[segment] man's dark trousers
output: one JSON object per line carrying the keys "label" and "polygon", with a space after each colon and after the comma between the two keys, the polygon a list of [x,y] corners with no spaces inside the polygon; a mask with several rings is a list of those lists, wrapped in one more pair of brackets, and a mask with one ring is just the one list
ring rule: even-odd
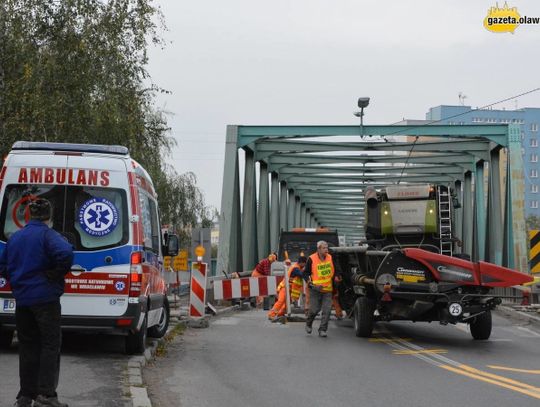
{"label": "man's dark trousers", "polygon": [[61,315],[61,309],[60,300],[51,303],[29,306],[16,306],[16,324],[19,347],[19,371],[21,388],[17,397],[25,396],[34,399],[40,394],[50,397],[55,396],[59,380],[61,333],[60,321]]}
{"label": "man's dark trousers", "polygon": [[321,321],[319,329],[319,332],[323,331],[325,332],[327,331],[332,307],[332,292],[321,292],[310,287],[310,305],[307,319],[306,324],[308,327],[312,327],[313,321],[318,313],[322,310]]}

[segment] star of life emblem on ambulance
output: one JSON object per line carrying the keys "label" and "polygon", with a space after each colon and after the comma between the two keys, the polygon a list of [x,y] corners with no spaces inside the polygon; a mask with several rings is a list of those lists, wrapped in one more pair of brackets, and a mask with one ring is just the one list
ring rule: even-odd
{"label": "star of life emblem on ambulance", "polygon": [[98,237],[107,235],[113,231],[118,223],[118,211],[115,205],[110,201],[105,198],[93,198],[86,201],[80,208],[78,216],[81,228],[89,235]]}
{"label": "star of life emblem on ambulance", "polygon": [[1,279],[0,277],[0,288],[2,288],[6,286],[7,285],[7,281],[6,279],[2,277]]}
{"label": "star of life emblem on ambulance", "polygon": [[125,283],[123,281],[119,281],[115,283],[115,287],[117,291],[122,291],[125,287]]}

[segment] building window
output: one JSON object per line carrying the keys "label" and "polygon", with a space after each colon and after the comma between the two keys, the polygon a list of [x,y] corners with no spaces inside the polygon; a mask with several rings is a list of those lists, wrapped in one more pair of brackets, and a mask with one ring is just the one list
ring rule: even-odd
{"label": "building window", "polygon": [[538,124],[536,123],[531,123],[531,131],[536,132],[538,131]]}
{"label": "building window", "polygon": [[538,178],[538,170],[536,169],[531,169],[530,173],[530,177],[533,178]]}
{"label": "building window", "polygon": [[530,147],[538,147],[538,142],[536,138],[531,138],[530,141]]}
{"label": "building window", "polygon": [[530,188],[530,192],[535,194],[538,193],[538,185],[532,184],[531,184]]}
{"label": "building window", "polygon": [[530,208],[533,209],[537,209],[539,208],[538,204],[538,200],[534,200],[530,201]]}
{"label": "building window", "polygon": [[530,162],[534,163],[538,162],[538,154],[532,153],[530,156]]}

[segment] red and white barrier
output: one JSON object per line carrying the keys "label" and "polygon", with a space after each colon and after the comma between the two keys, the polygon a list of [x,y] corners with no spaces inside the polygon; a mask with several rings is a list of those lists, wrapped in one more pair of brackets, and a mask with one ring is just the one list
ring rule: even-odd
{"label": "red and white barrier", "polygon": [[206,298],[207,270],[207,263],[193,263],[191,272],[190,297],[190,301],[189,316],[192,318],[201,318],[205,316]]}
{"label": "red and white barrier", "polygon": [[283,278],[283,276],[267,276],[265,277],[255,277],[235,279],[225,280],[214,280],[214,300],[225,300],[261,296],[277,295],[277,287]]}

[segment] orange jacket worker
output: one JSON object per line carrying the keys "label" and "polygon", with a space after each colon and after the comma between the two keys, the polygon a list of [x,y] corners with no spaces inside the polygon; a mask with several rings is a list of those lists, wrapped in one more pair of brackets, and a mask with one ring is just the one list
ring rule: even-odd
{"label": "orange jacket worker", "polygon": [[[303,286],[302,272],[305,266],[307,260],[305,256],[301,256],[296,263],[292,264],[288,271],[289,280],[290,300],[292,302],[298,300],[302,294]],[[278,299],[268,314],[268,318],[271,319],[285,315],[287,307],[286,298],[285,281],[283,280],[279,285],[277,289],[278,291]]]}

